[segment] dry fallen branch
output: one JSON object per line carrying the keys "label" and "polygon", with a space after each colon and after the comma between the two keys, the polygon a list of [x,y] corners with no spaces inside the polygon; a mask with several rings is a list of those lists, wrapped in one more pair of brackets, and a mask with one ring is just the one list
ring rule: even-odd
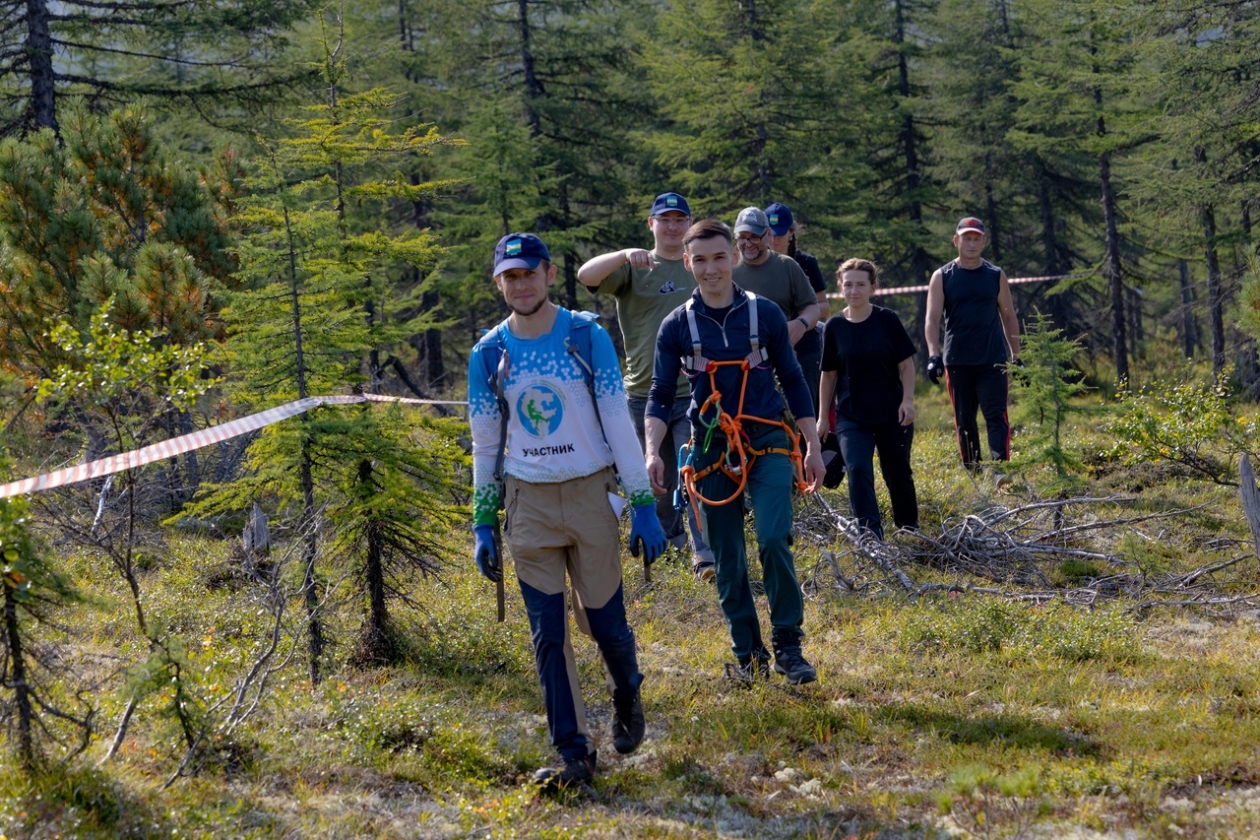
{"label": "dry fallen branch", "polygon": [[[1135,563],[1105,549],[1123,533],[1133,533],[1135,523],[1176,517],[1200,510],[1202,506],[1108,519],[1098,514],[1100,506],[1117,506],[1137,501],[1128,497],[1090,498],[1084,497],[1032,503],[1009,508],[995,507],[944,522],[939,533],[900,530],[883,542],[858,526],[855,520],[839,513],[823,495],[810,496],[797,519],[797,535],[823,547],[820,559],[805,584],[810,592],[831,587],[820,580],[829,576],[843,592],[865,592],[883,587],[916,596],[933,592],[962,592],[1041,602],[1056,600],[1091,608],[1101,599],[1132,599],[1142,606],[1213,606],[1250,604],[1253,596],[1223,596],[1212,576],[1252,557],[1245,555],[1180,574],[1150,575]],[[916,566],[965,577],[954,583],[919,582],[905,570]],[[1054,584],[1065,561],[1079,561],[1073,578],[1081,582],[1069,587]],[[1067,523],[1063,510],[1073,506],[1090,521]],[[851,562],[857,573],[842,568],[841,559]],[[977,578],[998,586],[966,582],[966,578]],[[1165,601],[1160,595],[1181,596]]]}

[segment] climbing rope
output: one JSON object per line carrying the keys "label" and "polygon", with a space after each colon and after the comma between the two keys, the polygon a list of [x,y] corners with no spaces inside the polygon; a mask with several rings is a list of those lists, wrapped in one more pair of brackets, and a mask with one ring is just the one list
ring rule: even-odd
{"label": "climbing rope", "polygon": [[[784,419],[771,420],[743,413],[750,366],[748,359],[706,362],[705,368],[710,380],[711,394],[700,407],[696,423],[705,429],[700,452],[707,455],[712,445],[714,436],[719,430],[726,440],[726,450],[720,458],[697,472],[693,464],[696,443],[694,437],[686,444],[686,457],[680,457],[679,475],[697,523],[701,523],[699,508],[700,501],[713,507],[732,503],[745,490],[749,469],[757,457],[766,454],[785,454],[791,459],[796,477],[795,486],[803,495],[809,487],[804,479],[802,459],[799,448],[799,431]],[[716,379],[718,367],[736,365],[741,368],[742,378],[737,411],[734,417],[723,409]],[[754,448],[743,424],[748,421],[784,428],[791,444],[788,449],[771,446],[761,449]],[[734,491],[724,500],[713,500],[701,495],[696,486],[698,481],[719,470],[736,484]]]}

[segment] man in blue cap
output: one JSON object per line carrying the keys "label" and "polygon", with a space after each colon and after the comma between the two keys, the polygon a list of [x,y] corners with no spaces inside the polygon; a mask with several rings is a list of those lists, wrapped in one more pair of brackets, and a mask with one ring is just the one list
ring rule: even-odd
{"label": "man in blue cap", "polygon": [[797,240],[800,227],[788,206],[775,201],[764,209],[771,233],[769,240],[770,247],[777,253],[791,257],[800,265],[815,292],[820,309],[820,320],[825,322],[830,316],[830,305],[826,296],[828,287],[827,280],[816,257],[800,248]]}
{"label": "man in blue cap", "polygon": [[[614,296],[626,353],[625,385],[632,419],[640,444],[644,445],[644,418],[653,372],[657,331],[665,316],[688,299],[697,284],[684,264],[682,239],[691,222],[688,201],[679,193],[667,192],[655,197],[646,223],[654,239],[654,249],[629,248],[600,255],[586,262],[578,271],[578,279],[593,291]],[[685,398],[689,392],[686,377],[679,377],[676,393],[679,398],[661,446],[667,475],[664,494],[657,500],[657,513],[673,545],[683,547],[689,530],[693,547],[692,571],[700,580],[711,581],[714,576],[713,556],[689,510],[684,514],[673,507],[673,494],[677,481],[676,450],[691,437]]]}
{"label": "man in blue cap", "polygon": [[641,453],[635,445],[616,353],[609,335],[591,319],[556,305],[548,296],[557,272],[542,241],[531,234],[513,233],[501,238],[495,251],[494,280],[512,314],[478,341],[469,358],[469,413],[473,442],[475,563],[485,578],[502,581],[502,562],[495,532],[499,507],[506,508],[505,535],[529,618],[552,743],[564,764],[539,770],[534,779],[549,788],[583,784],[592,778],[596,763],[579,688],[566,608],[566,573],[578,627],[596,640],[613,692],[613,746],[621,753],[633,752],[642,740],[645,727],[634,635],[627,623],[623,597],[618,517],[625,500],[618,493],[618,477],[632,508],[631,553],[643,550],[649,564],[667,547]]}
{"label": "man in blue cap", "polygon": [[809,385],[814,401],[817,407],[822,352],[821,325],[830,315],[830,308],[827,296],[827,284],[816,257],[798,247],[796,235],[799,228],[789,207],[776,201],[764,209],[770,230],[769,241],[770,248],[777,253],[792,258],[801,268],[814,292],[819,308],[819,325],[810,333],[803,335],[794,348]]}

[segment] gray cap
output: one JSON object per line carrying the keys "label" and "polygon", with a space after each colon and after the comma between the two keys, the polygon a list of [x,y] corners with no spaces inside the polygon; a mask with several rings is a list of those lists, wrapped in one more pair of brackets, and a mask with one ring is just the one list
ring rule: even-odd
{"label": "gray cap", "polygon": [[758,236],[763,235],[769,227],[769,223],[765,214],[760,208],[754,206],[745,208],[739,212],[734,229],[735,234],[747,231]]}

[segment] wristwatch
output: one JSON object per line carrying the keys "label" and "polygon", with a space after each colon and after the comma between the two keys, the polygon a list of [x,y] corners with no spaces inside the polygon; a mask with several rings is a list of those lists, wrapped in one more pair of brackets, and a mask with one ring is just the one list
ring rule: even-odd
{"label": "wristwatch", "polygon": [[799,317],[795,319],[800,322],[807,330],[811,328],[807,320],[803,317]]}

